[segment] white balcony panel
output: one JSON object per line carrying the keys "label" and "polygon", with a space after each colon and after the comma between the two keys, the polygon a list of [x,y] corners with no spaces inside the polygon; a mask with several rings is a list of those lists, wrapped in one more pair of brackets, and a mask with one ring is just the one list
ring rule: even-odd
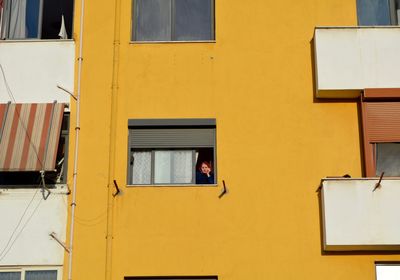
{"label": "white balcony panel", "polygon": [[67,208],[67,189],[66,184],[53,189],[47,200],[43,199],[40,188],[32,189],[0,189],[0,229],[0,266],[47,265],[63,265],[64,250],[62,246],[48,234],[54,233],[60,241],[65,242],[66,238]]}
{"label": "white balcony panel", "polygon": [[381,264],[376,264],[376,280],[396,280],[400,279],[400,263],[379,263]]}
{"label": "white balcony panel", "polygon": [[[0,71],[0,103],[5,103],[12,100],[10,93],[14,96],[16,103],[49,103],[55,100],[59,102],[70,103],[70,96],[56,86],[59,85],[71,91],[74,89],[74,79],[75,45],[74,41],[69,40],[67,41],[6,41],[0,42],[0,63],[4,71],[5,81],[2,73]],[[8,83],[9,91],[7,88]]]}
{"label": "white balcony panel", "polygon": [[381,183],[381,187],[373,191],[374,187],[378,180],[372,179],[326,179],[322,181],[321,200],[323,228],[324,250],[329,251],[375,250],[400,250],[400,180],[394,180],[384,179]]}
{"label": "white balcony panel", "polygon": [[315,68],[317,97],[341,98],[346,97],[356,97],[364,88],[400,88],[400,27],[316,27],[314,37],[314,48]]}

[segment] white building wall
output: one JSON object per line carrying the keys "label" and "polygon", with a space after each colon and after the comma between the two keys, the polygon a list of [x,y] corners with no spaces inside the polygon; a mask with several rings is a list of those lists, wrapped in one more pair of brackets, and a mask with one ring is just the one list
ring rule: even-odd
{"label": "white building wall", "polygon": [[70,40],[66,41],[0,41],[0,63],[4,71],[6,82],[0,70],[0,103],[6,103],[12,99],[7,88],[7,83],[16,103],[50,103],[54,101],[66,103],[70,103],[70,96],[56,86],[59,85],[71,91],[74,89],[74,79],[75,45],[74,41]]}
{"label": "white building wall", "polygon": [[6,266],[59,265],[63,265],[64,252],[64,248],[49,235],[53,232],[64,244],[66,239],[67,207],[67,189],[66,185],[62,185],[51,191],[50,196],[44,201],[40,188],[30,189],[0,189],[0,267]]}

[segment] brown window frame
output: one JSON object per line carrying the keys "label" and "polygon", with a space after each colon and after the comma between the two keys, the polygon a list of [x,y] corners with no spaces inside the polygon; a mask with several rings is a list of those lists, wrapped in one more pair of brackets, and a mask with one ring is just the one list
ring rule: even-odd
{"label": "brown window frame", "polygon": [[361,97],[361,106],[363,135],[363,145],[365,169],[365,175],[368,177],[375,177],[379,174],[376,174],[376,143],[385,143],[400,142],[400,88],[391,88],[377,89],[365,89]]}

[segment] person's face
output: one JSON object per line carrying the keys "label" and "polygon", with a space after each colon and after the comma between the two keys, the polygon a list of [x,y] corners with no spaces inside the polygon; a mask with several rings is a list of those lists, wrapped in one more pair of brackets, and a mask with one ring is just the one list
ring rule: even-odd
{"label": "person's face", "polygon": [[203,163],[201,166],[201,172],[205,174],[206,174],[210,173],[211,169],[205,164]]}

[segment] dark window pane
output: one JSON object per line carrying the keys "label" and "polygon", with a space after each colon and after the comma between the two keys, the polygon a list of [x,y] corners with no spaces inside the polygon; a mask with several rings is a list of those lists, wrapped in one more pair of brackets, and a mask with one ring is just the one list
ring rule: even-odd
{"label": "dark window pane", "polygon": [[390,14],[390,9],[389,0],[357,0],[357,6],[358,24],[362,26],[375,25],[391,25]]}
{"label": "dark window pane", "polygon": [[58,1],[50,0],[43,0],[42,29],[41,39],[59,39],[58,33],[59,34],[62,22],[62,16],[64,16],[64,22],[68,38],[72,38],[72,27],[73,5],[74,1],[70,0],[56,0]]}
{"label": "dark window pane", "polygon": [[26,271],[25,278],[25,280],[57,280],[57,271],[55,270],[44,270],[42,271]]}
{"label": "dark window pane", "polygon": [[135,0],[134,13],[134,40],[137,41],[171,41],[171,0]]}
{"label": "dark window pane", "polygon": [[40,4],[40,0],[28,0],[26,3],[26,20],[27,38],[38,38],[39,34],[38,35],[39,14]]}
{"label": "dark window pane", "polygon": [[174,40],[180,41],[189,40],[213,40],[213,22],[214,18],[213,13],[213,0],[175,0],[175,36]]}
{"label": "dark window pane", "polygon": [[21,273],[19,272],[0,272],[0,280],[20,280],[21,278]]}
{"label": "dark window pane", "polygon": [[394,25],[400,25],[400,0],[393,0],[391,7],[391,11],[392,23]]}
{"label": "dark window pane", "polygon": [[215,177],[214,154],[214,149],[212,148],[201,148],[196,151],[196,184],[214,184],[215,182]]}
{"label": "dark window pane", "polygon": [[376,165],[376,176],[380,176],[381,172],[385,172],[384,176],[400,176],[400,143],[377,143],[376,146],[376,158],[377,156]]}

